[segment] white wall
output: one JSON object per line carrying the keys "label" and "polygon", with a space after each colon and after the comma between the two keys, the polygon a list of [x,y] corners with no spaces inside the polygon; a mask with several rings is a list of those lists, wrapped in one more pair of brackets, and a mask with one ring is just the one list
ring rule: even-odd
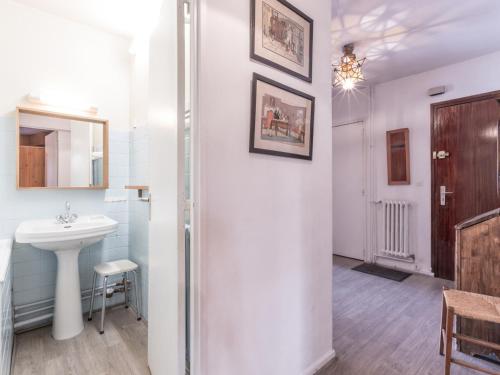
{"label": "white wall", "polygon": [[[292,375],[309,372],[320,360],[332,356],[332,277],[331,254],[332,250],[331,175],[330,5],[330,0],[297,0],[293,4],[314,19],[314,81],[311,85],[276,70],[249,60],[249,1],[202,0],[200,13],[199,100],[200,178],[201,250],[201,364],[204,375],[234,374],[245,375]],[[316,97],[313,162],[248,153],[252,72],[256,72],[310,94]]]}
{"label": "white wall", "polygon": [[[409,266],[403,263],[381,262],[426,273],[431,273],[431,156],[430,133],[430,103],[438,102],[483,93],[500,89],[500,76],[497,72],[500,61],[500,52],[489,55],[378,85],[374,86],[373,108],[373,133],[375,165],[372,171],[375,177],[376,199],[406,199],[414,203],[411,218],[410,246],[416,256],[415,266]],[[410,128],[411,186],[387,186],[385,131],[405,127]],[[347,101],[347,96],[338,96],[334,105],[334,120],[363,116],[354,108],[356,101],[351,99],[351,105]],[[448,90],[446,94],[435,97],[429,97],[426,92],[430,87],[445,85]],[[360,95],[357,100],[368,101],[367,95]],[[366,117],[369,117],[368,111],[362,110]],[[365,104],[361,104],[360,108],[368,108]],[[377,246],[381,245],[380,240]]]}
{"label": "white wall", "polygon": [[359,88],[353,91],[345,91],[339,88],[332,89],[333,101],[332,99],[333,104],[332,109],[333,125],[339,125],[356,121],[368,121],[370,109],[369,107],[370,103],[369,99],[370,93],[370,87],[362,87],[364,88]]}
{"label": "white wall", "polygon": [[[17,4],[11,1],[0,0],[0,45],[2,52],[0,63],[0,190],[0,236],[12,237],[17,226],[22,220],[54,217],[64,211],[64,201],[72,202],[72,210],[80,215],[103,213],[119,221],[119,231],[100,243],[82,251],[79,260],[82,288],[90,288],[93,265],[102,261],[128,257],[128,205],[126,201],[109,203],[104,202],[105,198],[126,197],[123,187],[128,181],[129,71],[128,41],[124,39]],[[99,107],[99,115],[110,120],[110,191],[98,191],[16,190],[15,151],[15,108],[29,92],[42,89],[51,89],[68,97],[82,97]],[[14,304],[22,304],[53,297],[56,271],[56,259],[54,254],[26,246],[17,246],[13,253],[13,272]]]}
{"label": "white wall", "polygon": [[[377,147],[376,154],[378,176],[377,187],[379,198],[402,198],[414,202],[414,210],[411,237],[411,244],[415,251],[417,268],[424,272],[431,272],[431,157],[430,132],[430,103],[438,102],[500,89],[500,75],[498,75],[498,67],[500,63],[500,52],[475,59],[379,85],[375,87],[374,102],[374,133],[376,145],[383,145],[385,141],[385,131],[406,126],[410,129],[411,174],[412,184],[404,187],[389,187],[387,183],[386,156],[384,147]],[[444,95],[431,98],[426,93],[429,88],[442,85],[447,86],[448,92]]]}

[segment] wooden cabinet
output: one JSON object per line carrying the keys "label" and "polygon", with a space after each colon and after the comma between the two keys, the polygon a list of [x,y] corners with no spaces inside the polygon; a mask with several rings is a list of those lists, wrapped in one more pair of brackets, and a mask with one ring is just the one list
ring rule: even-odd
{"label": "wooden cabinet", "polygon": [[[500,297],[500,207],[498,209],[488,212],[466,221],[456,226],[456,288],[460,290]],[[500,325],[465,319],[459,319],[457,323],[457,332],[470,336],[500,344]],[[469,343],[462,342],[458,344],[461,351],[470,354],[490,355],[494,352],[499,359],[500,352],[474,345]]]}
{"label": "wooden cabinet", "polygon": [[410,184],[410,166],[409,143],[409,128],[404,128],[386,132],[387,152],[387,159],[388,181],[388,185],[406,185]]}

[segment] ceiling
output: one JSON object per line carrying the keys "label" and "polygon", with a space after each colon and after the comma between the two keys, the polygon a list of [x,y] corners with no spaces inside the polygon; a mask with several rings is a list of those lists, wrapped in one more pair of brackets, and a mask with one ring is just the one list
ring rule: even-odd
{"label": "ceiling", "polygon": [[[359,58],[367,57],[364,72],[369,82],[378,83],[429,70],[500,50],[500,0],[332,0],[332,26],[333,62],[337,62],[342,54],[342,45],[355,42],[355,52]],[[18,3],[46,12],[129,38],[136,36],[144,28],[151,27],[154,17],[158,12],[162,0],[14,0]]]}
{"label": "ceiling", "polygon": [[342,45],[355,42],[355,52],[359,58],[367,57],[364,71],[368,82],[378,83],[426,71],[500,50],[500,0],[369,0],[332,0],[332,28],[333,60],[335,64],[342,54]]}
{"label": "ceiling", "polygon": [[158,12],[161,0],[15,0],[15,2],[52,14],[115,34],[129,38],[133,38],[145,27],[151,27],[151,23],[154,22],[154,14]]}

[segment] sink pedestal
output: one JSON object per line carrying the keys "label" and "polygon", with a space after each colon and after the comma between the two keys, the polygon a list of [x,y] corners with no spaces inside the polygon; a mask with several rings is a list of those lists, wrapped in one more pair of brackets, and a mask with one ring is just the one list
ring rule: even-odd
{"label": "sink pedestal", "polygon": [[55,340],[65,340],[76,336],[81,333],[84,327],[82,313],[81,294],[78,261],[78,256],[80,252],[80,248],[75,249],[55,251],[58,265],[55,295],[55,304],[52,335]]}
{"label": "sink pedestal", "polygon": [[28,244],[45,251],[52,251],[56,254],[58,263],[52,336],[57,340],[64,340],[77,336],[84,328],[82,312],[81,294],[78,261],[78,256],[81,249],[92,245],[104,239],[106,235],[115,232],[119,223],[103,215],[92,215],[88,216],[82,216],[72,223],[63,223],[50,219],[34,220],[22,222],[16,230],[16,242]]}

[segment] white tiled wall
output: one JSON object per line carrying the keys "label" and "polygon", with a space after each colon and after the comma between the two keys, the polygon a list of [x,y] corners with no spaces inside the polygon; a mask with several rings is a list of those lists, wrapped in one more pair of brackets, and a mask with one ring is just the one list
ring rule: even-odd
{"label": "white tiled wall", "polygon": [[0,333],[1,337],[0,344],[0,375],[6,375],[10,374],[11,361],[12,357],[13,339],[12,311],[11,290],[12,285],[11,282],[11,268],[9,264],[5,278],[3,283],[0,282],[0,302],[1,310]]}
{"label": "white tiled wall", "polygon": [[[139,265],[139,273],[142,295],[142,315],[146,320],[148,316],[148,276],[149,258],[148,254],[149,238],[149,203],[138,200],[136,191],[131,191],[129,197],[130,201],[129,206],[130,229],[129,234],[129,253],[130,259]],[[132,185],[147,185],[149,180],[149,143],[147,129],[146,127],[138,127],[131,131],[130,140],[130,180]],[[136,301],[132,298],[133,303]]]}
{"label": "white tiled wall", "polygon": [[[72,191],[52,190],[16,190],[15,127],[15,118],[10,116],[0,117],[0,237],[13,236],[17,226],[21,221],[31,219],[51,218],[64,211],[64,201],[70,201],[73,212],[81,215],[102,213],[118,221],[119,227],[117,232],[108,236],[105,240],[81,251],[79,261],[81,284],[82,289],[90,289],[92,280],[93,266],[100,262],[128,257],[129,211],[126,192],[124,188],[129,179],[129,131],[113,129],[110,124],[110,189],[105,191],[94,191],[76,190]],[[13,277],[13,298],[15,306],[54,297],[57,262],[55,255],[51,252],[39,250],[27,245],[16,244],[12,255]]]}

